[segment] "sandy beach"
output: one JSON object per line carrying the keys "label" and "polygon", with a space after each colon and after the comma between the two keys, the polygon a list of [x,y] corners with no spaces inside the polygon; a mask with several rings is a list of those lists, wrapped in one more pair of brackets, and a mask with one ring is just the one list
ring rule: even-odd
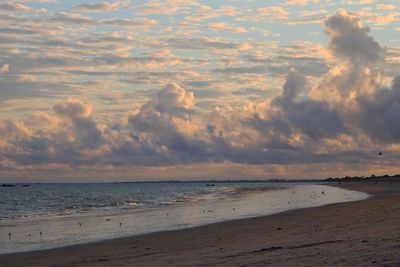
{"label": "sandy beach", "polygon": [[225,222],[183,230],[156,233],[49,250],[16,254],[0,255],[0,266],[167,266],[337,266],[400,266],[400,184],[394,183],[377,184],[367,183],[342,184],[343,188],[371,193],[373,197],[361,201],[333,204],[315,208],[300,209],[269,216]]}

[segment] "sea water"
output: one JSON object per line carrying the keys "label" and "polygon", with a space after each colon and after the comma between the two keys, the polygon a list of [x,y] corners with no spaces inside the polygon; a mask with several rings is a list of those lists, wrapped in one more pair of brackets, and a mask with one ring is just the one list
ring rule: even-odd
{"label": "sea water", "polygon": [[346,190],[336,187],[319,184],[255,183],[222,183],[210,184],[198,182],[179,183],[171,182],[161,182],[157,183],[63,184],[39,184],[17,185],[13,187],[0,187],[0,254],[7,253],[46,249],[153,232],[187,228],[224,221],[268,215],[293,209],[313,207],[334,203],[360,200],[369,197],[365,193]]}

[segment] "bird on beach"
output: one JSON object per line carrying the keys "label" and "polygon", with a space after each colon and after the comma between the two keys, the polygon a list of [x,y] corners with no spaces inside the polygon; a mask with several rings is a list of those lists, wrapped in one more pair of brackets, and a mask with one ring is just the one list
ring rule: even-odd
{"label": "bird on beach", "polygon": [[83,223],[79,222],[79,226],[82,226],[82,224]]}
{"label": "bird on beach", "polygon": [[40,230],[40,235],[42,238],[42,234],[43,234]]}
{"label": "bird on beach", "polygon": [[11,233],[9,231],[8,235],[11,240]]}
{"label": "bird on beach", "polygon": [[382,156],[383,153],[381,152],[379,152],[379,156]]}
{"label": "bird on beach", "polygon": [[119,225],[122,226],[122,223],[120,221]]}

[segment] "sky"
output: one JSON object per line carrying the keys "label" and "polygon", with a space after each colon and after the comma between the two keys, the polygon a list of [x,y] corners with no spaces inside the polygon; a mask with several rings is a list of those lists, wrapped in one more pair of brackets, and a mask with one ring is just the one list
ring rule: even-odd
{"label": "sky", "polygon": [[396,0],[296,0],[268,1],[246,0],[118,0],[114,1],[54,0],[0,0],[0,182],[69,182],[155,180],[309,178],[339,177],[349,175],[400,174],[400,74],[400,6]]}

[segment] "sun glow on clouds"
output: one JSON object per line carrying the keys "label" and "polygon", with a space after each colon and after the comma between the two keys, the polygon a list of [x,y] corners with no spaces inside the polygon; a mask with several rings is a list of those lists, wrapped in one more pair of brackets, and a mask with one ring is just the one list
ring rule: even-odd
{"label": "sun glow on clouds", "polygon": [[[125,1],[59,3],[55,2],[15,1],[0,5],[0,110],[0,179],[50,179],[99,180],[154,179],[315,177],[354,174],[397,172],[400,135],[400,78],[396,78],[398,71],[399,48],[386,45],[394,43],[389,32],[396,30],[394,23],[400,18],[394,1],[355,1],[326,5],[327,1],[285,1],[268,5],[252,2],[235,3],[228,1],[208,5],[199,1],[170,1],[135,2]],[[376,39],[370,29],[380,28]],[[383,157],[377,157],[379,151],[384,151]]]}

